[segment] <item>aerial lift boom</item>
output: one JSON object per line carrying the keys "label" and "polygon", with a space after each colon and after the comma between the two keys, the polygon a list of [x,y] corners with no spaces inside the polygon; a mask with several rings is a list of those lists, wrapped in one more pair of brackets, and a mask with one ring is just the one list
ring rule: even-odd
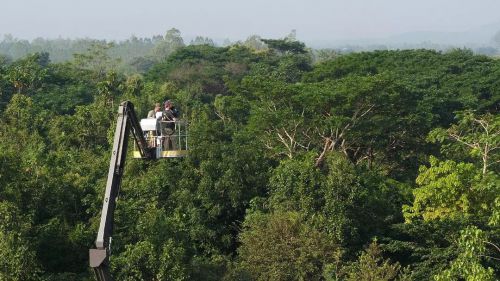
{"label": "aerial lift boom", "polygon": [[111,252],[111,238],[113,230],[113,224],[116,201],[119,191],[125,163],[129,136],[129,132],[132,132],[133,137],[137,145],[141,158],[146,159],[154,159],[156,155],[153,148],[149,148],[138,121],[134,110],[133,103],[126,101],[120,104],[119,108],[111,158],[101,216],[98,234],[95,244],[96,248],[89,251],[89,262],[94,271],[98,281],[109,281],[114,280],[110,274],[109,263],[109,259]]}

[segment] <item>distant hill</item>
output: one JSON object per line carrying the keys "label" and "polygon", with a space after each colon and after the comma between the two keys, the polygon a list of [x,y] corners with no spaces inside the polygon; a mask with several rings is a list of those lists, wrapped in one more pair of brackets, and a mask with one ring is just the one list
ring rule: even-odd
{"label": "distant hill", "polygon": [[446,45],[464,45],[468,46],[487,45],[492,45],[492,39],[496,32],[500,31],[500,22],[492,24],[486,25],[465,31],[461,32],[428,32],[424,31],[418,32],[409,32],[388,38],[388,42],[395,43],[403,43],[416,44],[424,42],[429,42]]}
{"label": "distant hill", "polygon": [[488,47],[495,47],[492,39],[495,34],[500,31],[500,22],[486,25],[460,32],[420,31],[408,32],[384,38],[362,38],[354,40],[327,40],[307,42],[309,46],[316,48],[334,48],[348,46],[383,46],[400,48],[423,47],[440,46],[441,48],[454,47],[465,47],[469,48]]}

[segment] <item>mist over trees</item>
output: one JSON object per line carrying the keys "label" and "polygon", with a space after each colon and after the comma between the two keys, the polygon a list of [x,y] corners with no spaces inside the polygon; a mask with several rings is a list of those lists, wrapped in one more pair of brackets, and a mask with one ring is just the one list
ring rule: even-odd
{"label": "mist over trees", "polygon": [[[185,42],[182,36],[181,31],[175,28],[171,28],[161,35],[141,38],[134,35],[125,40],[116,41],[100,40],[88,38],[73,39],[63,38],[50,39],[38,38],[31,40],[19,39],[10,34],[6,34],[0,42],[0,61],[10,61],[19,59],[33,53],[49,53],[52,62],[58,63],[72,60],[74,55],[84,53],[98,45],[109,47],[108,55],[112,58],[119,61],[117,65],[120,71],[129,74],[137,72],[144,73],[154,64],[160,62],[171,53],[177,49],[186,45],[200,45],[221,46],[242,45],[255,50],[263,50],[268,48],[259,35],[250,35],[245,40],[233,41],[226,39],[222,42],[218,42],[211,38],[202,36],[197,36]],[[466,46],[478,54],[493,56],[498,56],[500,48],[500,30],[490,38],[489,44],[477,44],[469,46],[471,44],[436,43],[429,39],[414,40],[397,42],[373,42],[367,41],[319,44],[324,47],[307,48],[312,54],[314,62],[332,58],[336,55],[367,51],[384,50],[419,49],[433,49],[439,51],[448,51]],[[297,31],[293,30],[284,38],[290,40],[297,40]]]}
{"label": "mist over trees", "polygon": [[[500,60],[459,48],[445,52],[423,49],[344,53],[336,50],[312,50],[296,39],[294,33],[280,40],[251,36],[247,40],[219,48],[211,39],[199,36],[186,44],[178,29],[170,29],[165,35],[148,39],[134,38],[121,42],[57,40],[30,42],[9,38],[0,43],[0,50],[11,50],[0,59],[0,280],[94,280],[88,264],[88,252],[96,236],[119,101],[132,100],[139,116],[145,116],[156,102],[172,99],[190,125],[189,157],[154,161],[128,159],[116,211],[111,264],[115,280],[497,280],[500,275],[500,114]],[[53,46],[58,58],[44,49],[32,53],[34,46]]]}

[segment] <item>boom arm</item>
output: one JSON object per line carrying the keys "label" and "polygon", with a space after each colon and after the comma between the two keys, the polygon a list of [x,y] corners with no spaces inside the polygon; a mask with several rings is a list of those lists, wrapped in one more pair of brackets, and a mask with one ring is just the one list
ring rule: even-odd
{"label": "boom arm", "polygon": [[119,105],[118,115],[111,158],[101,216],[99,230],[95,244],[96,248],[89,251],[89,257],[90,265],[94,270],[98,281],[109,281],[113,280],[110,273],[109,266],[109,257],[111,253],[111,238],[113,230],[114,213],[116,205],[116,201],[121,183],[126,157],[128,142],[128,135],[131,130],[142,157],[148,159],[153,159],[155,156],[154,151],[148,147],[141,128],[137,120],[132,102],[124,101]]}

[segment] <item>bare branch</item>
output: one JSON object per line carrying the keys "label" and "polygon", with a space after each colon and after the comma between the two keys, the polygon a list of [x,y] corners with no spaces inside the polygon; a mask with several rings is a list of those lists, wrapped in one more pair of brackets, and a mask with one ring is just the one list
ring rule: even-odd
{"label": "bare branch", "polygon": [[486,255],[479,255],[477,256],[489,258],[496,260],[499,260],[500,262],[500,258],[493,257]]}
{"label": "bare branch", "polygon": [[323,163],[324,159],[325,156],[327,151],[328,151],[330,146],[332,142],[332,139],[330,138],[325,138],[325,141],[322,152],[321,153],[317,159],[316,158],[315,166],[318,167]]}
{"label": "bare branch", "polygon": [[488,241],[482,241],[485,243],[491,245],[495,248],[496,248],[497,251],[500,252],[500,247],[493,243]]}

